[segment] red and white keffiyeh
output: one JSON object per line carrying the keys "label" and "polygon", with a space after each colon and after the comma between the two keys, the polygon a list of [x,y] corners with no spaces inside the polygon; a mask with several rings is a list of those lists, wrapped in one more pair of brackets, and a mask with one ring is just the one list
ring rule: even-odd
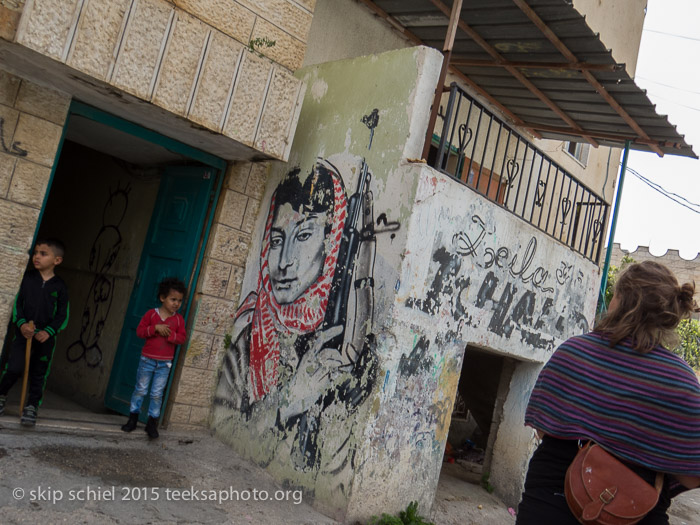
{"label": "red and white keffiyeh", "polygon": [[[329,218],[332,222],[330,234],[327,240],[325,258],[322,271],[317,280],[298,298],[293,303],[281,305],[277,302],[272,291],[269,272],[268,255],[270,247],[270,238],[277,196],[276,191],[272,198],[265,227],[260,258],[261,263],[257,295],[251,293],[238,310],[237,315],[254,308],[251,331],[249,367],[252,388],[251,401],[260,400],[277,384],[280,351],[278,331],[282,330],[296,334],[307,334],[317,329],[324,319],[337,262],[340,245],[347,215],[347,199],[342,182],[335,168],[326,162],[324,167],[331,175],[333,181],[334,201],[333,213]],[[316,166],[311,177],[317,177]]]}

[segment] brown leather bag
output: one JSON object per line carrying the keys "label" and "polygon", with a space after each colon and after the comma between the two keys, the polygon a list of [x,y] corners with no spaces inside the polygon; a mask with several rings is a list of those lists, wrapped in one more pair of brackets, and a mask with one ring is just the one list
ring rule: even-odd
{"label": "brown leather bag", "polygon": [[637,523],[656,506],[663,483],[663,474],[657,474],[655,486],[649,484],[613,456],[597,445],[590,442],[581,448],[567,471],[565,479],[565,496],[570,509],[579,522],[586,525],[632,525]]}

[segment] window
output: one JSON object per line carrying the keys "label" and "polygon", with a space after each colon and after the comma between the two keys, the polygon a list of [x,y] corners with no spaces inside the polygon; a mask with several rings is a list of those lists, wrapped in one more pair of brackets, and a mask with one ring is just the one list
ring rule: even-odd
{"label": "window", "polygon": [[567,142],[565,149],[568,153],[578,160],[584,167],[587,166],[588,159],[590,148],[590,144],[586,143]]}

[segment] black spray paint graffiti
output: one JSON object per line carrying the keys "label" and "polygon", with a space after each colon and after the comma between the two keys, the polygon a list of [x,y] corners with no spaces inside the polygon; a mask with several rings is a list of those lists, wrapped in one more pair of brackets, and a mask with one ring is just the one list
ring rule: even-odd
{"label": "black spray paint graffiti", "polygon": [[[484,245],[487,238],[492,238],[495,230],[488,227],[481,217],[473,215],[470,222],[472,227],[453,236],[451,249],[445,248],[438,237],[432,259],[437,265],[431,284],[424,298],[407,298],[406,306],[434,315],[446,310],[457,324],[447,332],[449,337],[456,336],[463,326],[473,326],[473,316],[469,314],[471,305],[478,309],[490,309],[492,313],[486,327],[489,331],[509,339],[517,329],[523,343],[536,348],[552,350],[557,336],[567,336],[572,333],[588,331],[588,322],[578,309],[581,297],[571,297],[562,308],[561,312],[555,311],[555,299],[551,296],[558,291],[549,284],[550,272],[542,266],[532,267],[538,250],[537,238],[531,237],[524,249],[512,249],[506,246],[494,247]],[[582,272],[562,261],[555,274],[559,289],[583,290],[584,277]],[[469,258],[477,267],[487,271],[471,301],[469,292],[473,275],[467,277],[462,270],[464,258]]]}
{"label": "black spray paint graffiti", "polygon": [[20,147],[21,142],[16,141],[10,144],[9,148],[5,139],[5,122],[4,118],[0,117],[0,148],[6,153],[17,156],[24,157],[28,155],[28,151]]}
{"label": "black spray paint graffiti", "polygon": [[[354,457],[354,446],[350,439],[354,413],[368,398],[376,382],[377,359],[372,328],[374,313],[374,261],[378,234],[397,231],[401,226],[383,213],[374,221],[371,171],[363,159],[355,192],[348,199],[340,171],[328,160],[319,159],[305,177],[298,168],[290,171],[277,187],[272,197],[262,241],[257,289],[249,293],[236,314],[233,337],[224,359],[215,399],[217,410],[224,411],[224,420],[242,416],[254,423],[274,414],[275,425],[265,433],[275,444],[286,442],[291,445],[291,459],[296,470],[316,472],[333,457],[333,471],[324,474],[337,475],[349,468]],[[340,431],[344,437],[333,450],[322,450],[318,437],[323,434],[336,436]],[[370,130],[370,146],[379,117],[378,109],[361,119]]]}
{"label": "black spray paint graffiti", "polygon": [[401,356],[398,367],[398,374],[405,376],[414,376],[420,371],[428,371],[432,365],[432,359],[428,353],[430,345],[430,341],[425,336],[421,336],[415,343],[414,348],[408,356],[404,355]]}
{"label": "black spray paint graffiti", "polygon": [[[552,292],[555,288],[542,286],[549,276],[549,272],[541,266],[531,270],[532,262],[537,252],[537,241],[536,237],[531,237],[522,256],[515,250],[502,246],[496,249],[489,247],[484,247],[484,261],[483,266],[486,270],[494,265],[499,268],[507,268],[511,276],[525,283],[531,283],[535,288],[545,292]],[[479,215],[474,215],[471,222],[476,225],[479,232],[474,242],[470,239],[469,232],[458,232],[453,239],[453,245],[456,252],[461,255],[468,255],[472,256],[476,254],[485,237],[488,232],[485,224]]]}
{"label": "black spray paint graffiti", "polygon": [[69,346],[67,350],[67,360],[72,363],[85,359],[87,366],[93,368],[98,366],[102,361],[103,354],[99,342],[113,299],[115,279],[108,274],[118,255],[121,246],[122,238],[119,228],[127,210],[130,187],[128,184],[123,188],[118,187],[109,193],[109,197],[105,205],[102,218],[102,226],[97,235],[91,248],[88,264],[89,270],[96,274],[86,298],[81,320],[81,327],[80,338]]}
{"label": "black spray paint graffiti", "polygon": [[571,277],[571,273],[573,269],[573,264],[567,264],[563,261],[562,261],[559,268],[556,271],[556,276],[557,282],[561,285],[565,284],[566,281]]}
{"label": "black spray paint graffiti", "polygon": [[438,268],[435,274],[430,288],[426,294],[425,299],[408,298],[405,304],[409,307],[418,309],[432,315],[437,315],[443,307],[443,301],[448,300],[447,308],[452,314],[454,320],[458,321],[467,315],[462,302],[463,292],[468,289],[470,282],[469,277],[460,276],[462,257],[449,251],[443,247],[439,247],[433,254],[432,260],[438,264]]}

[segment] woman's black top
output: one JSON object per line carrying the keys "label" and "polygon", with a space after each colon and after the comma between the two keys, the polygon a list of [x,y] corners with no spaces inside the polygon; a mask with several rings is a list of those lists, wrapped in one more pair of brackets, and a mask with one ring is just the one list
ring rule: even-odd
{"label": "woman's black top", "polygon": [[[516,525],[580,525],[569,509],[564,492],[564,482],[567,469],[572,462],[579,449],[577,440],[567,440],[545,436],[531,459],[525,483],[525,489],[518,509]],[[667,510],[671,502],[668,477],[666,475],[657,506],[637,525],[669,525]],[[647,469],[626,463],[624,464],[653,486],[657,473]]]}

